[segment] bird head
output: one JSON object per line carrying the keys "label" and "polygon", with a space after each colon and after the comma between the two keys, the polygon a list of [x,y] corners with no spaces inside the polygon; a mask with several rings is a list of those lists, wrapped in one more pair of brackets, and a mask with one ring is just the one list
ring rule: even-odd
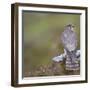
{"label": "bird head", "polygon": [[66,25],[66,30],[72,30],[73,32],[74,28],[74,25],[70,24]]}

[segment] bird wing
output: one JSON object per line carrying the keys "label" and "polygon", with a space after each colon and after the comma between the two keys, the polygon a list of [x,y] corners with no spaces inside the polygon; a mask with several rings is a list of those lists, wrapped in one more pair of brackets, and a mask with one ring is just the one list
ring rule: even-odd
{"label": "bird wing", "polygon": [[53,57],[52,60],[56,62],[59,62],[64,60],[65,59],[65,55],[67,54],[64,53],[58,56]]}
{"label": "bird wing", "polygon": [[75,32],[70,30],[66,30],[62,33],[61,38],[62,43],[64,46],[64,48],[70,51],[72,51],[76,49],[77,45],[77,37]]}

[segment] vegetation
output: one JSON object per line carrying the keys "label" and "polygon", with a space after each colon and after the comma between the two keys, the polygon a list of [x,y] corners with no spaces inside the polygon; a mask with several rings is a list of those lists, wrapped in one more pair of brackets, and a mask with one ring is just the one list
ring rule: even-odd
{"label": "vegetation", "polygon": [[[75,30],[77,34],[78,38],[78,50],[80,47],[80,15],[76,14],[72,14],[56,13],[47,13],[33,12],[23,11],[23,32],[24,30],[23,37],[23,55],[23,76],[44,76],[44,75],[48,76],[55,75],[62,75],[75,74],[73,73],[68,73],[65,69],[65,63],[53,63],[52,58],[61,54],[62,52],[63,54],[63,47],[60,40],[60,36],[64,29],[65,25],[71,23],[75,25]],[[78,74],[77,72],[76,74]],[[56,66],[53,66],[54,65]]]}

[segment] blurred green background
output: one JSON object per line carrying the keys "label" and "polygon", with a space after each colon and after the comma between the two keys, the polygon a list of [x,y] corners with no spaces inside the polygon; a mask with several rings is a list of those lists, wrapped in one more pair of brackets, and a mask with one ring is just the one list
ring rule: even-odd
{"label": "blurred green background", "polygon": [[[26,77],[30,76],[31,72],[35,72],[36,69],[38,69],[38,67],[43,66],[51,65],[52,63],[52,58],[63,53],[63,47],[60,40],[60,36],[63,31],[64,31],[64,27],[68,24],[74,24],[75,26],[75,32],[77,33],[78,39],[78,46],[77,48],[81,47],[80,46],[80,15],[78,14],[74,14],[58,13],[42,12],[23,11],[22,16],[23,22],[22,20],[23,28],[23,58],[24,58],[23,61],[23,76]],[[35,74],[31,75],[34,76],[34,75]]]}

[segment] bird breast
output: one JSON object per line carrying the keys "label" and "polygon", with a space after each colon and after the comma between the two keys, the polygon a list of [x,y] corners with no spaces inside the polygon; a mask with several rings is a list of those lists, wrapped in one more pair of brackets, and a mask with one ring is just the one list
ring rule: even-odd
{"label": "bird breast", "polygon": [[61,38],[62,43],[64,46],[64,48],[69,49],[67,50],[72,51],[76,49],[77,45],[77,37],[75,32],[70,30],[66,30],[62,33]]}

